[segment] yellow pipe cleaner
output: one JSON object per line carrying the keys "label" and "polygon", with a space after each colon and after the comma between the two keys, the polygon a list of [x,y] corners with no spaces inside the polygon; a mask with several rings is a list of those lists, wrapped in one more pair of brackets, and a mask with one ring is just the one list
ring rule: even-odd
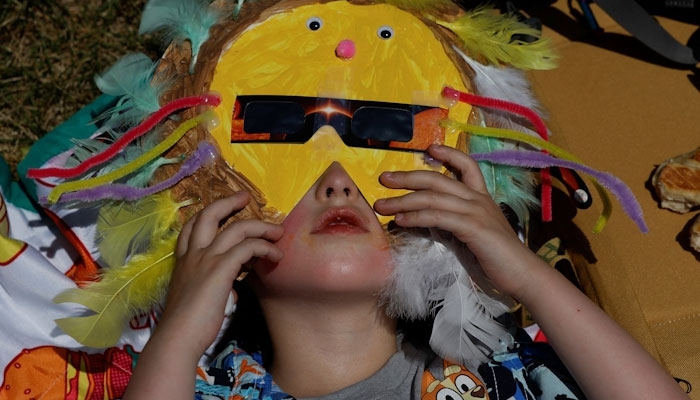
{"label": "yellow pipe cleaner", "polygon": [[[447,127],[482,136],[514,140],[530,144],[543,150],[547,150],[553,155],[559,158],[585,165],[582,161],[572,154],[565,150],[551,143],[544,140],[521,132],[505,129],[472,125],[457,122],[457,121],[448,120],[441,123]],[[612,203],[606,189],[593,177],[588,176],[601,198],[603,205],[603,209],[593,229],[593,233],[600,233],[604,228],[612,213]]]}
{"label": "yellow pipe cleaner", "polygon": [[135,171],[150,162],[175,144],[189,131],[203,122],[207,121],[214,120],[216,117],[213,111],[209,110],[180,124],[167,138],[154,147],[131,162],[119,168],[104,175],[89,179],[63,183],[55,187],[47,197],[47,201],[52,204],[57,202],[63,193],[86,189],[109,183],[113,181],[121,178]]}

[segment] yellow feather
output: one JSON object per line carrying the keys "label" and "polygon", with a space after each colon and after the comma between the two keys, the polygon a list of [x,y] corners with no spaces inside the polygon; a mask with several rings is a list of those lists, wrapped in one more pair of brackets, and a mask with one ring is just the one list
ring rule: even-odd
{"label": "yellow feather", "polygon": [[[551,69],[556,67],[557,57],[547,39],[540,38],[541,32],[521,22],[514,15],[503,15],[488,7],[478,7],[452,22],[436,20],[435,22],[456,34],[471,54],[482,55],[492,64],[505,63],[524,69]],[[525,35],[537,37],[536,41],[529,43],[519,40],[512,40],[514,35]]]}
{"label": "yellow feather", "polygon": [[192,204],[192,200],[176,204],[168,190],[133,202],[111,202],[101,208],[99,213],[96,232],[96,241],[102,258],[109,267],[115,267],[122,266],[130,256],[144,251],[148,249],[151,238],[160,238],[166,235],[169,231],[176,219],[178,208]]}
{"label": "yellow feather", "polygon": [[57,325],[66,333],[85,346],[96,348],[104,348],[112,346],[118,341],[125,325],[131,317],[150,310],[164,300],[175,263],[174,251],[178,235],[174,232],[154,243],[149,252],[132,257],[128,264],[120,268],[111,268],[103,270],[101,280],[91,284],[82,289],[71,289],[58,295],[54,299],[55,304],[68,302],[82,304],[96,313],[90,316],[65,318],[56,320]]}

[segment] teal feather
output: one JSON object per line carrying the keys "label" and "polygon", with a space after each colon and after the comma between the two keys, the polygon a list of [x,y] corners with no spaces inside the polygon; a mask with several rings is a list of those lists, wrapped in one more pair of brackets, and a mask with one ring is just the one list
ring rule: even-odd
{"label": "teal feather", "polygon": [[[496,203],[505,204],[513,210],[521,222],[526,220],[530,208],[538,206],[538,199],[533,195],[535,188],[531,172],[523,168],[480,161],[479,165],[485,180],[489,193]],[[504,144],[500,139],[470,135],[470,153],[488,153],[504,149]]]}
{"label": "teal feather", "polygon": [[158,31],[163,31],[163,40],[167,44],[174,40],[182,41],[189,40],[191,44],[192,54],[189,72],[193,73],[199,51],[202,44],[208,40],[210,29],[221,21],[224,15],[223,11],[215,7],[210,6],[208,2],[203,0],[150,0],[146,5],[139,28],[139,34],[143,34]]}
{"label": "teal feather", "polygon": [[152,79],[157,63],[152,61],[149,57],[141,53],[127,54],[119,60],[103,74],[95,76],[95,83],[103,93],[115,96],[120,98],[116,105],[97,117],[96,121],[104,121],[100,132],[109,131],[122,126],[128,126],[136,124],[148,115],[156,111],[160,108],[159,100],[163,92],[169,87],[169,83],[165,81],[157,85],[152,85]]}
{"label": "teal feather", "polygon": [[245,1],[246,0],[237,0],[236,5],[233,12],[234,18],[237,18],[240,12]]}

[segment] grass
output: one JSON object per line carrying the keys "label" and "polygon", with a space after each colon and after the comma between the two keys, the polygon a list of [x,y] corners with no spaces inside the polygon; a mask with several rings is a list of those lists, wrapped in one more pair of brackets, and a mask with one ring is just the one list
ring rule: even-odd
{"label": "grass", "polygon": [[99,91],[93,81],[93,76],[103,71],[126,53],[140,51],[154,58],[160,55],[159,43],[155,37],[138,37],[137,30],[145,0],[92,0],[88,1],[72,0],[4,0],[0,6],[0,95],[0,153],[13,169],[25,154],[31,144],[99,95]]}

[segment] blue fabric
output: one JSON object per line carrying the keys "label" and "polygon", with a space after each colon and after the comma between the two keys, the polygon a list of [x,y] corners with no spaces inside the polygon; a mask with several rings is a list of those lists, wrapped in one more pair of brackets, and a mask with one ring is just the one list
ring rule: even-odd
{"label": "blue fabric", "polygon": [[[234,399],[238,396],[243,399],[277,400],[294,399],[285,393],[273,382],[272,377],[262,366],[260,357],[258,353],[252,355],[245,352],[237,346],[236,342],[232,342],[214,359],[206,370],[201,370],[197,377],[197,381],[195,389],[195,399],[200,400],[227,399]],[[206,375],[206,379],[201,376]]]}

